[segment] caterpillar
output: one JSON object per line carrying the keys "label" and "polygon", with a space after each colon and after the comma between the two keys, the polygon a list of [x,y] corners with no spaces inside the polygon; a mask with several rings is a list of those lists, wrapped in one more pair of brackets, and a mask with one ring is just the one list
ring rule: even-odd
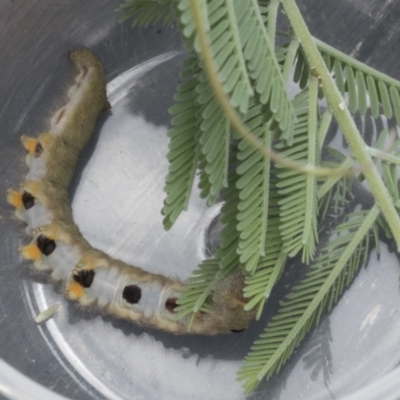
{"label": "caterpillar", "polygon": [[48,132],[40,133],[36,139],[22,135],[21,141],[28,153],[25,159],[30,171],[18,190],[9,189],[6,193],[7,200],[15,209],[16,217],[27,224],[25,231],[32,239],[31,243],[18,249],[23,258],[33,262],[34,269],[41,271],[50,271],[53,281],[62,281],[64,294],[67,299],[76,300],[82,305],[94,305],[107,312],[143,325],[155,327],[175,333],[217,334],[240,331],[246,328],[254,317],[254,312],[243,310],[247,301],[242,294],[244,278],[240,273],[230,276],[217,285],[211,296],[212,311],[206,313],[198,311],[190,321],[189,315],[178,320],[176,310],[179,298],[185,289],[185,284],[158,274],[153,274],[113,258],[93,247],[85,239],[74,222],[68,195],[68,187],[81,151],[88,141],[94,129],[99,114],[110,107],[106,94],[106,81],[101,62],[87,48],[80,48],[70,52],[70,58],[77,71],[74,84],[68,91],[68,102],[53,115]]}

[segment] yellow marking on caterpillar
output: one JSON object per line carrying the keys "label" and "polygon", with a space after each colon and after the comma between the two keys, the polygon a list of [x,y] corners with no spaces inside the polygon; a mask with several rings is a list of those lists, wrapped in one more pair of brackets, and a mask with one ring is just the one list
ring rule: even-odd
{"label": "yellow marking on caterpillar", "polygon": [[24,259],[38,261],[42,259],[42,254],[38,247],[36,245],[32,244],[24,247],[22,245],[19,249],[20,254],[21,254]]}
{"label": "yellow marking on caterpillar", "polygon": [[21,189],[28,192],[29,193],[34,197],[36,198],[39,197],[39,193],[41,190],[41,186],[42,186],[41,182],[37,181],[24,181],[20,186]]}
{"label": "yellow marking on caterpillar", "polygon": [[82,297],[85,295],[85,291],[83,287],[78,283],[76,282],[74,282],[69,285],[67,292],[67,293],[70,298],[74,300]]}
{"label": "yellow marking on caterpillar", "polygon": [[22,194],[19,192],[15,191],[12,189],[8,189],[6,192],[6,198],[7,202],[13,206],[18,210],[22,210],[23,208]]}
{"label": "yellow marking on caterpillar", "polygon": [[84,254],[80,259],[76,265],[74,269],[78,271],[81,270],[92,270],[96,269],[99,265],[98,264],[99,259],[98,261],[96,258],[89,254]]}
{"label": "yellow marking on caterpillar", "polygon": [[31,232],[35,235],[37,235],[41,233],[47,237],[48,239],[55,240],[60,240],[60,234],[58,226],[55,224],[47,224],[49,225],[44,225],[39,227],[35,229]]}
{"label": "yellow marking on caterpillar", "polygon": [[46,150],[47,149],[53,144],[55,139],[54,138],[50,133],[44,132],[39,135],[38,139],[43,148],[44,149]]}
{"label": "yellow marking on caterpillar", "polygon": [[69,233],[65,232],[59,225],[55,223],[51,223],[51,224],[44,225],[32,231],[34,235],[41,234],[45,235],[48,238],[55,241],[62,242],[66,244],[70,245],[74,243],[74,240]]}
{"label": "yellow marking on caterpillar", "polygon": [[29,153],[29,154],[33,155],[35,154],[35,150],[38,143],[38,141],[36,138],[32,138],[25,135],[22,135],[21,137],[21,141],[24,147]]}

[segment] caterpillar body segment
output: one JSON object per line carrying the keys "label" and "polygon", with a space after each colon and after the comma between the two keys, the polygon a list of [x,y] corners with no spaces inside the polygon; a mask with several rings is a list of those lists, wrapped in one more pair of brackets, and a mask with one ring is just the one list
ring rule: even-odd
{"label": "caterpillar body segment", "polygon": [[[92,304],[122,318],[126,318],[141,324],[155,327],[177,333],[188,332],[189,317],[177,319],[175,309],[177,302],[185,287],[182,283],[157,274],[152,274],[112,258],[103,252],[92,247],[84,238],[73,220],[68,195],[68,187],[81,151],[93,132],[98,115],[110,107],[106,95],[106,83],[101,64],[88,49],[83,48],[70,52],[70,57],[78,72],[74,84],[68,91],[69,102],[56,112],[51,120],[49,130],[34,138],[22,136],[21,141],[28,153],[25,159],[30,170],[18,191],[9,189],[6,194],[7,200],[16,210],[17,217],[26,223],[26,233],[32,237],[31,243],[20,248],[21,257],[32,261],[35,269],[50,272],[54,280],[63,282],[65,296],[84,305]],[[206,314],[198,312],[191,323],[191,333],[214,334],[245,329],[254,317],[254,311],[246,312],[243,308],[247,300],[242,296],[243,276],[238,275],[225,279],[216,289],[211,300],[215,303],[214,311]]]}

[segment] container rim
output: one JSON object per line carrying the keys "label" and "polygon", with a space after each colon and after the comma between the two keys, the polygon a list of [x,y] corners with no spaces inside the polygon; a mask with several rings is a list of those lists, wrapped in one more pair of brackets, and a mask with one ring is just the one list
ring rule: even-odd
{"label": "container rim", "polygon": [[[44,399],[59,400],[68,400],[68,398],[55,393],[29,378],[9,365],[4,360],[0,359],[0,393],[10,400],[40,400]],[[339,400],[398,400],[400,397],[400,367],[397,368],[378,380],[360,389],[355,392],[340,398]]]}

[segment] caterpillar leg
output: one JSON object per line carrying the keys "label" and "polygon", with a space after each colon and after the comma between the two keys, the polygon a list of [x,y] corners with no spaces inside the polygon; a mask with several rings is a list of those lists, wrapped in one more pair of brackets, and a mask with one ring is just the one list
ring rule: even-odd
{"label": "caterpillar leg", "polygon": [[26,259],[32,260],[36,270],[52,270],[51,276],[55,280],[66,280],[70,274],[80,257],[81,249],[79,245],[71,243],[70,237],[53,224],[49,224],[38,228],[33,231],[34,238],[28,246],[22,247],[20,251],[22,256]]}
{"label": "caterpillar leg", "polygon": [[9,204],[10,204],[18,211],[22,210],[24,206],[23,203],[23,193],[16,191],[12,189],[8,189],[6,192],[6,199]]}
{"label": "caterpillar leg", "polygon": [[[92,303],[97,297],[89,290],[93,283],[96,272],[94,271],[97,269],[108,269],[109,265],[105,259],[99,259],[87,253],[81,257],[72,270],[70,275],[67,280],[64,291],[66,297],[72,300],[79,300],[80,303],[84,305]],[[100,307],[104,307],[111,302],[113,296],[109,296],[108,301],[102,301],[101,294],[98,298],[98,303]]]}
{"label": "caterpillar leg", "polygon": [[65,294],[67,298],[76,299],[83,305],[89,304],[96,300],[98,306],[102,308],[109,306],[114,300],[115,295],[119,282],[123,278],[118,268],[114,265],[110,259],[98,251],[90,249],[82,255],[72,270],[67,280],[65,288]]}
{"label": "caterpillar leg", "polygon": [[84,287],[78,283],[76,282],[72,282],[66,286],[64,293],[66,297],[72,300],[79,300],[83,299],[86,294]]}
{"label": "caterpillar leg", "polygon": [[24,147],[28,152],[28,156],[29,155],[33,157],[38,157],[40,156],[43,149],[42,149],[38,139],[29,137],[24,135],[21,136],[21,141]]}
{"label": "caterpillar leg", "polygon": [[32,236],[35,229],[43,225],[50,223],[52,219],[52,215],[50,211],[30,192],[23,189],[16,191],[10,188],[6,193],[6,200],[16,209],[15,214],[17,218],[27,223],[27,226],[25,230],[28,235]]}
{"label": "caterpillar leg", "polygon": [[[36,243],[33,243],[27,246],[21,246],[19,247],[19,251],[21,255],[24,259],[29,260],[36,262],[38,262],[42,260],[42,254],[39,248]],[[45,270],[50,268],[40,268],[40,265],[38,269],[42,269]]]}
{"label": "caterpillar leg", "polygon": [[[65,296],[71,299],[78,300],[83,305],[90,304],[96,300],[98,305],[102,308],[108,305],[112,302],[114,294],[114,288],[115,278],[118,274],[113,275],[113,271],[108,261],[104,258],[95,257],[89,253],[83,253],[82,257],[78,260],[67,280],[64,291]],[[106,276],[103,276],[105,272]]]}
{"label": "caterpillar leg", "polygon": [[47,237],[49,240],[62,242],[67,245],[69,245],[73,244],[73,239],[70,234],[61,229],[58,225],[54,223],[49,223],[51,224],[46,224],[39,227],[33,230],[33,235],[38,236],[36,235],[41,235]]}

